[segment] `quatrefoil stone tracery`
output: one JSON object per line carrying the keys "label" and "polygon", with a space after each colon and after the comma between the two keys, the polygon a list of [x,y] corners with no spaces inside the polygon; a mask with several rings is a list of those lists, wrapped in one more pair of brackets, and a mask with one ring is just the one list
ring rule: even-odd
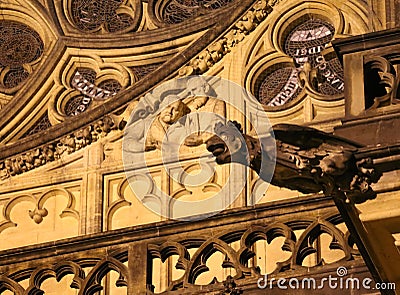
{"label": "quatrefoil stone tracery", "polygon": [[44,44],[38,33],[28,26],[19,22],[8,20],[2,20],[0,23],[0,52],[2,53],[0,56],[0,92],[11,93],[17,91],[16,87],[21,85],[27,78],[32,71],[32,66],[38,62],[43,53],[44,48]]}
{"label": "quatrefoil stone tracery", "polygon": [[283,48],[285,53],[293,59],[293,65],[275,65],[273,70],[265,70],[269,73],[261,75],[258,88],[255,90],[259,101],[268,106],[272,107],[285,105],[294,100],[301,92],[302,88],[298,77],[298,73],[303,70],[304,65],[307,63],[313,68],[317,69],[317,91],[323,95],[337,95],[343,93],[344,88],[343,77],[343,69],[337,57],[331,53],[326,55],[325,50],[330,47],[330,43],[333,38],[335,30],[333,26],[327,22],[317,19],[312,18],[294,27],[289,33],[285,40]]}
{"label": "quatrefoil stone tracery", "polygon": [[131,15],[125,11],[121,12],[121,6],[125,4],[126,1],[122,0],[70,0],[70,11],[72,19],[75,25],[80,31],[87,32],[97,31],[102,29],[109,33],[127,31],[131,30],[134,25],[134,21]]}

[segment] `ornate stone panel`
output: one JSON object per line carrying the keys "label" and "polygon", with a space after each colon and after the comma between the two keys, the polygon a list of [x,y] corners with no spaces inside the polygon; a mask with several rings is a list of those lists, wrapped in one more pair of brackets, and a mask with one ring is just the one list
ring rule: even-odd
{"label": "ornate stone panel", "polygon": [[365,111],[367,112],[376,111],[377,109],[389,106],[394,106],[400,102],[400,92],[399,90],[400,80],[398,72],[398,62],[397,58],[394,58],[382,56],[375,56],[373,55],[364,57],[364,83],[365,105]]}
{"label": "ornate stone panel", "polygon": [[5,249],[69,237],[78,235],[80,231],[80,219],[81,189],[78,183],[70,183],[66,184],[46,187],[39,189],[30,189],[14,193],[3,194],[0,198],[0,205],[2,212],[0,224],[0,235],[1,239],[0,248]]}
{"label": "ornate stone panel", "polygon": [[[122,174],[110,175],[105,176],[104,180],[105,200],[104,216],[105,230],[109,230],[155,222],[160,221],[162,218],[143,204],[140,200],[143,196],[137,196],[133,191],[123,173]],[[159,196],[155,195],[154,185],[159,185],[166,179],[161,179],[160,171],[155,170],[152,174],[153,178],[149,178],[138,172],[131,181],[132,185],[136,187],[137,186],[142,188],[143,195],[145,195],[147,204],[151,207],[160,206]],[[153,206],[149,205],[150,202]]]}

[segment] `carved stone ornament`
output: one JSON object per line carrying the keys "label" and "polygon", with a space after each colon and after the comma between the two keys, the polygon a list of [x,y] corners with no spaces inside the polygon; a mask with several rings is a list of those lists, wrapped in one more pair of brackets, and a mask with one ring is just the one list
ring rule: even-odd
{"label": "carved stone ornament", "polygon": [[[257,241],[263,240],[270,244],[277,238],[283,238],[280,248],[287,256],[276,263],[275,268],[268,274],[272,276],[287,272],[303,270],[308,272],[311,268],[332,263],[342,263],[356,259],[359,255],[358,250],[353,248],[354,244],[349,234],[342,231],[338,226],[342,221],[341,217],[336,214],[329,213],[323,216],[301,219],[292,219],[287,222],[277,221],[244,227],[237,223],[233,229],[226,231],[218,231],[212,235],[192,235],[190,240],[186,236],[181,239],[172,239],[158,243],[148,243],[148,260],[161,259],[163,262],[175,254],[179,258],[173,267],[185,272],[179,279],[169,279],[167,290],[161,294],[167,294],[171,291],[190,289],[195,290],[208,285],[219,286],[222,290],[216,294],[221,295],[229,294],[233,295],[248,294],[243,290],[248,278],[258,278],[264,274],[259,265],[251,263],[251,260],[257,257],[257,251],[255,245]],[[210,272],[210,257],[217,252],[224,256],[223,262],[219,265],[219,269],[229,269],[234,270],[235,275],[226,277],[224,281],[220,282],[214,277],[211,282],[200,284],[198,280],[201,274]],[[316,246],[315,241],[324,234],[331,236],[329,248],[338,250],[344,255],[334,261],[328,262],[323,258],[328,258],[322,252],[320,247]],[[312,267],[304,265],[310,254],[318,254],[318,259]],[[239,243],[241,248],[236,248],[231,245],[235,242]],[[302,233],[296,236],[300,228]],[[189,252],[190,249],[196,249],[195,252]],[[212,294],[207,292],[203,288],[204,294]],[[149,277],[155,277],[149,273]],[[268,249],[266,255],[270,254]]]}
{"label": "carved stone ornament", "polygon": [[364,83],[365,103],[366,111],[374,110],[383,107],[400,103],[399,96],[399,91],[400,77],[397,73],[392,63],[387,59],[382,56],[369,56],[364,58]]}
{"label": "carved stone ornament", "polygon": [[[89,295],[97,294],[112,284],[118,287],[128,286],[128,294],[200,294],[229,295],[250,294],[246,291],[251,281],[256,287],[256,280],[264,277],[265,273],[256,261],[259,253],[256,243],[260,241],[277,246],[262,252],[268,257],[270,255],[277,258],[274,270],[267,273],[272,277],[278,275],[289,276],[294,273],[313,273],[325,265],[354,265],[354,260],[360,261],[360,256],[348,231],[342,229],[343,220],[337,212],[333,212],[328,208],[323,208],[324,213],[319,217],[311,216],[311,211],[278,216],[251,218],[230,224],[229,228],[220,226],[198,230],[190,228],[182,232],[178,231],[167,237],[163,234],[156,236],[152,228],[145,229],[144,234],[152,237],[149,242],[140,231],[125,229],[123,236],[120,231],[118,236],[103,233],[101,238],[89,243],[88,238],[80,237],[71,243],[65,241],[45,244],[39,250],[48,252],[46,259],[34,257],[35,253],[29,248],[21,250],[22,254],[14,252],[10,254],[14,259],[21,259],[15,264],[2,266],[0,276],[0,294],[45,294],[45,284],[52,280],[68,279],[70,283],[62,292]],[[166,291],[157,290],[155,284],[159,282],[159,267],[150,267],[156,259],[173,271],[179,270],[185,274],[176,279],[169,275],[165,283]],[[215,278],[210,282],[200,281],[202,275],[229,270],[233,271],[221,282]],[[327,234],[330,238],[329,242],[322,247],[316,241]],[[88,246],[80,251],[74,251],[73,245],[81,241]],[[213,254],[223,255],[223,262],[217,265],[213,260]],[[116,278],[107,283],[103,278],[113,272]],[[333,260],[327,248],[339,253]],[[308,263],[310,255],[318,257],[312,265]],[[170,226],[166,225],[160,227],[163,233]],[[171,257],[177,257],[176,263],[170,264]],[[284,256],[276,257],[277,250]],[[46,194],[41,197],[44,203]],[[226,222],[221,215],[222,224]],[[108,294],[115,294],[114,289]],[[140,290],[135,293],[130,290]],[[209,266],[213,264],[215,269]]]}
{"label": "carved stone ornament", "polygon": [[229,275],[223,283],[224,287],[224,291],[221,291],[220,295],[229,294],[234,295],[238,295],[243,294],[243,290],[237,287],[237,286],[232,276]]}
{"label": "carved stone ornament", "polygon": [[245,15],[238,21],[236,23],[232,29],[221,38],[212,44],[191,61],[178,72],[180,77],[204,73],[216,63],[222,59],[229,51],[239,43],[244,40],[245,36],[254,30],[272,11],[272,6],[279,2],[275,0],[266,1],[264,0],[260,0],[255,3],[251,9],[247,11]]}
{"label": "carved stone ornament", "polygon": [[109,115],[86,127],[64,137],[56,141],[10,158],[0,162],[0,181],[8,178],[31,170],[61,158],[64,154],[70,154],[87,146],[105,136],[113,130],[119,129],[123,128],[123,123],[120,118],[114,115]]}
{"label": "carved stone ornament", "polygon": [[[374,167],[370,159],[355,160],[354,154],[360,146],[356,144],[312,128],[286,124],[280,124],[274,126],[277,153],[275,170],[271,181],[273,185],[299,191],[303,193],[317,193],[322,191],[327,195],[331,195],[337,191],[341,191],[352,201],[358,203],[375,197],[375,193],[369,184],[378,182],[381,175]],[[265,171],[269,171],[266,166],[273,160],[268,153],[269,148],[261,145],[259,140],[243,133],[240,124],[229,121],[227,125],[217,124],[215,128],[215,135],[206,142],[208,150],[213,153],[218,164],[237,162],[248,166],[257,172],[262,179],[269,179]],[[264,156],[266,160],[261,166],[261,160]],[[228,147],[235,146],[234,150],[230,151]],[[238,136],[238,128],[242,136]]]}

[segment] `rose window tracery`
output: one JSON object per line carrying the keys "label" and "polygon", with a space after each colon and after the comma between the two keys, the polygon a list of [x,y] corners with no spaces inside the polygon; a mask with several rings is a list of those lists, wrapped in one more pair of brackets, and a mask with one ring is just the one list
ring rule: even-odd
{"label": "rose window tracery", "polygon": [[284,43],[284,53],[293,58],[293,65],[284,64],[276,65],[273,70],[266,70],[263,74],[259,76],[255,91],[260,102],[269,107],[283,106],[293,101],[302,91],[302,86],[298,77],[299,72],[303,71],[305,64],[309,64],[311,68],[317,70],[316,80],[314,84],[315,90],[323,95],[335,95],[342,94],[344,90],[343,69],[335,53],[326,51],[330,46],[330,43],[334,36],[335,30],[333,26],[329,23],[319,19],[311,18],[297,25],[288,33]]}
{"label": "rose window tracery", "polygon": [[162,14],[163,21],[170,24],[175,24],[180,23],[189,18],[192,18],[197,16],[208,12],[211,10],[215,10],[224,7],[234,0],[172,0],[166,5]]}
{"label": "rose window tracery", "polygon": [[133,12],[129,7],[125,5],[127,1],[125,0],[71,0],[70,2],[71,16],[74,23],[78,29],[84,32],[90,32],[103,30],[110,33],[119,32],[126,32],[132,30],[135,24],[133,16]]}
{"label": "rose window tracery", "polygon": [[16,87],[21,83],[27,79],[29,75],[29,72],[22,67],[18,67],[16,68],[10,68],[8,72],[4,75],[3,83],[5,88],[10,89]]}
{"label": "rose window tracery", "polygon": [[44,49],[44,45],[38,33],[26,25],[15,21],[3,20],[0,23],[0,52],[2,53],[0,56],[0,92],[11,94],[18,90],[22,83],[22,82],[26,80],[32,71],[32,67],[39,61]]}
{"label": "rose window tracery", "polygon": [[91,83],[95,83],[96,77],[96,72],[94,70],[87,68],[78,68],[75,74],[74,78],[76,78],[78,72],[85,80],[86,80]]}

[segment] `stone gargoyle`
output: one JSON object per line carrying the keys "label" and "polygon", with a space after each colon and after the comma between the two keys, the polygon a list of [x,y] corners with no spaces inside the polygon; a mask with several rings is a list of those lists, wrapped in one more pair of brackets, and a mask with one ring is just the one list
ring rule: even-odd
{"label": "stone gargoyle", "polygon": [[358,203],[376,197],[370,185],[378,181],[381,175],[372,165],[372,161],[368,159],[356,160],[354,154],[361,146],[357,144],[313,128],[287,124],[281,124],[273,126],[273,132],[275,139],[276,149],[264,146],[258,138],[243,134],[240,123],[229,121],[226,125],[219,123],[215,126],[215,135],[206,142],[207,148],[216,158],[216,163],[221,164],[235,162],[243,164],[256,171],[262,179],[274,185],[287,188],[305,193],[315,193],[322,192],[327,195],[339,191],[345,194],[348,199]]}

